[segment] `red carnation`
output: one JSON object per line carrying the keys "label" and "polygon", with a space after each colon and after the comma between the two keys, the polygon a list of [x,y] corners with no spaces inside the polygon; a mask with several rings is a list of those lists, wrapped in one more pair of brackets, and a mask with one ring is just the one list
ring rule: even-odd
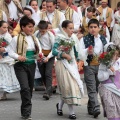
{"label": "red carnation", "polygon": [[3,41],[2,43],[1,41],[1,46],[4,47],[8,46],[7,45],[7,43]]}
{"label": "red carnation", "polygon": [[93,49],[93,46],[91,44],[88,48],[89,51]]}
{"label": "red carnation", "polygon": [[39,56],[41,59],[43,57],[43,53],[40,53]]}

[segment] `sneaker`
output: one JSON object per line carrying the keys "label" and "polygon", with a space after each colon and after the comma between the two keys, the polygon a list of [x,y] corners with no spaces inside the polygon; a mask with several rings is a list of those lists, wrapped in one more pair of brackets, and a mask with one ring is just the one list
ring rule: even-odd
{"label": "sneaker", "polygon": [[22,116],[22,119],[27,120],[32,120],[31,116],[25,117],[27,116]]}

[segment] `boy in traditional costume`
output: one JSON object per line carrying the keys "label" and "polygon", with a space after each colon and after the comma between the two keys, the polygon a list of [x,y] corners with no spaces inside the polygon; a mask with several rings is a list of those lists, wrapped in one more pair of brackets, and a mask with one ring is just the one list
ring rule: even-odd
{"label": "boy in traditional costume", "polygon": [[94,18],[98,19],[94,16],[94,14],[96,10],[94,7],[91,7],[87,8],[87,10],[86,17],[83,17],[82,24],[84,28],[85,29],[83,34],[84,34],[85,37],[88,33],[88,23],[90,20],[90,19]]}
{"label": "boy in traditional costume", "polygon": [[46,92],[44,93],[43,98],[46,98],[44,99],[49,100],[50,96],[52,92],[52,70],[54,62],[54,56],[52,54],[52,50],[55,40],[53,33],[47,30],[48,28],[48,23],[46,21],[42,20],[41,20],[38,25],[39,30],[38,31],[37,30],[35,34],[37,38],[38,38],[41,45],[42,51],[42,52],[46,58],[44,59],[42,64],[38,62],[38,67],[42,77],[42,79],[46,88]]}
{"label": "boy in traditional costume", "polygon": [[88,24],[89,34],[84,37],[80,40],[80,43],[83,47],[85,53],[84,54],[86,55],[86,59],[87,65],[85,62],[84,65],[85,65],[84,68],[84,78],[86,83],[88,95],[89,98],[87,107],[88,109],[88,114],[93,115],[95,119],[100,113],[100,106],[98,102],[97,95],[99,82],[98,81],[97,75],[99,66],[99,63],[97,57],[103,50],[103,47],[107,42],[106,38],[103,36],[99,35],[99,21],[96,19],[91,19]]}
{"label": "boy in traditional costume", "polygon": [[41,50],[40,45],[38,40],[33,34],[34,27],[35,23],[34,20],[26,16],[25,16],[21,18],[20,22],[20,26],[22,31],[21,32],[18,36],[14,37],[12,41],[7,50],[9,53],[10,57],[15,58],[13,59],[17,60],[17,61],[14,66],[15,72],[19,82],[20,83],[21,91],[20,91],[22,103],[21,106],[21,114],[23,119],[30,120],[32,119],[31,116],[32,102],[31,104],[32,93],[34,84],[35,66],[36,68],[35,59],[37,55]]}

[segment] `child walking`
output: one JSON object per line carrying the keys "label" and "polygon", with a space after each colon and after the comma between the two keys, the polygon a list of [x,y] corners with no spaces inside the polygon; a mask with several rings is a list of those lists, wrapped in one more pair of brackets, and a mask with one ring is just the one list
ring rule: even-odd
{"label": "child walking", "polygon": [[35,24],[34,20],[26,16],[25,16],[21,18],[20,22],[20,26],[22,31],[18,36],[14,37],[7,49],[6,51],[9,51],[9,56],[13,58],[17,61],[14,66],[15,72],[18,80],[20,84],[21,90],[20,92],[21,96],[22,103],[21,106],[21,113],[22,119],[29,120],[31,120],[32,102],[31,103],[33,88],[34,84],[35,66],[36,68],[35,59],[37,57],[35,57],[41,50],[40,45],[37,38],[33,35],[34,26]]}
{"label": "child walking", "polygon": [[49,30],[48,32],[48,23],[46,21],[42,20],[41,20],[38,25],[39,30],[38,31],[37,30],[35,34],[38,39],[42,49],[42,53],[44,54],[45,58],[45,60],[44,58],[42,65],[39,61],[38,63],[38,67],[41,74],[42,79],[46,88],[46,92],[44,93],[43,98],[46,98],[44,99],[49,100],[50,98],[51,93],[52,95],[52,70],[54,62],[54,56],[52,54],[52,50],[55,40],[53,33],[52,34]]}
{"label": "child walking", "polygon": [[64,115],[63,114],[62,107],[63,109],[63,105],[65,102],[68,106],[69,110],[69,119],[76,119],[76,115],[73,109],[73,105],[80,105],[81,103],[81,92],[83,95],[84,91],[83,88],[83,84],[80,78],[80,77],[77,66],[76,62],[76,58],[79,61],[81,57],[82,53],[79,53],[83,51],[81,50],[79,45],[79,41],[76,35],[74,33],[73,35],[74,27],[74,26],[72,22],[68,20],[64,20],[62,24],[62,28],[61,30],[62,34],[57,35],[56,38],[54,46],[52,51],[53,55],[57,57],[57,61],[55,67],[56,74],[57,78],[58,86],[60,94],[61,99],[59,103],[56,104],[57,110],[57,114],[60,116]]}
{"label": "child walking", "polygon": [[[100,61],[101,63],[99,67],[98,76],[99,82],[100,80],[99,91],[100,95],[104,111],[104,117],[107,117],[108,120],[120,120],[120,61],[119,54],[120,56],[119,49],[112,43],[108,43],[110,44],[105,45],[104,50],[105,53],[103,53],[100,55]],[[101,55],[105,54],[103,58]],[[110,62],[105,62],[105,61],[109,61]],[[108,56],[110,57],[107,57]]]}
{"label": "child walking", "polygon": [[20,90],[20,86],[15,74],[14,67],[13,68],[14,59],[13,59],[9,57],[7,52],[2,52],[1,50],[3,46],[3,49],[7,47],[10,43],[12,39],[11,35],[8,32],[8,23],[4,21],[0,21],[0,90],[4,91],[3,95],[0,98],[0,100],[6,100],[7,98],[6,93],[12,93]]}

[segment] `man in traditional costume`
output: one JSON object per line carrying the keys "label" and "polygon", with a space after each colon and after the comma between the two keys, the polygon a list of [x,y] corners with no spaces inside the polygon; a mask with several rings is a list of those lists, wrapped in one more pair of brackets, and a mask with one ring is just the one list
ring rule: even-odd
{"label": "man in traditional costume", "polygon": [[62,22],[66,19],[65,18],[64,14],[56,9],[55,10],[56,4],[55,0],[47,0],[46,3],[46,7],[47,5],[46,10],[46,11],[41,13],[41,20],[43,20],[47,21],[51,23],[54,31],[55,33],[59,32],[59,28],[58,30],[59,26],[61,26]]}
{"label": "man in traditional costume", "polygon": [[16,0],[1,0],[0,2],[0,6],[2,6],[1,9],[6,13],[8,21],[10,24],[14,24],[13,23],[15,20],[17,22],[19,18],[19,13],[23,13],[22,7],[18,1]]}
{"label": "man in traditional costume", "polygon": [[64,13],[66,20],[69,20],[73,22],[74,26],[74,30],[78,30],[80,25],[80,21],[83,21],[81,20],[80,19],[78,13],[70,7],[68,5],[68,0],[57,0],[57,4],[59,8],[61,11],[62,12]]}
{"label": "man in traditional costume", "polygon": [[99,15],[104,18],[104,22],[108,23],[107,24],[108,29],[109,27],[110,35],[111,35],[113,27],[115,22],[114,15],[114,10],[113,12],[112,8],[108,7],[108,0],[102,0],[101,3],[102,1],[101,6],[98,7],[98,11],[102,14]]}

